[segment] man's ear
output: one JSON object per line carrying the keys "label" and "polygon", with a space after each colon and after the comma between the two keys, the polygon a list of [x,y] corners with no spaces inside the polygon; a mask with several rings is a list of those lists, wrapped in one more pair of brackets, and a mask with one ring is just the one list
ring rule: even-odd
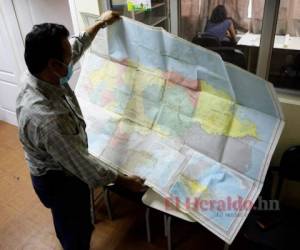
{"label": "man's ear", "polygon": [[61,63],[58,62],[58,60],[51,58],[48,61],[48,69],[52,71],[56,72],[63,75],[65,73],[63,72],[64,70],[62,66]]}
{"label": "man's ear", "polygon": [[54,59],[50,58],[48,61],[48,64],[47,65],[50,70],[55,70],[57,67],[57,63]]}

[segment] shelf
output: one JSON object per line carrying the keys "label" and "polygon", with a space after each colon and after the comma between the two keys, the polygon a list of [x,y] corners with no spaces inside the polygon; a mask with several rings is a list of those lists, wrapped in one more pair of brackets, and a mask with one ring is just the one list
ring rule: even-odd
{"label": "shelf", "polygon": [[119,12],[123,15],[131,18],[135,20],[146,24],[152,26],[160,26],[164,28],[165,30],[169,31],[169,1],[171,0],[152,0],[152,6],[151,8],[147,10],[129,11],[128,10],[124,4],[123,9],[119,9]]}
{"label": "shelf", "polygon": [[138,15],[144,13],[148,11],[152,11],[154,9],[161,7],[165,5],[165,2],[161,2],[163,3],[157,3],[152,6],[151,9],[145,11],[145,10],[138,11],[134,12],[134,15]]}
{"label": "shelf", "polygon": [[155,26],[168,19],[167,18],[166,16],[164,17],[157,17],[151,18],[152,20],[150,21],[153,21],[149,23],[149,25],[154,26]]}

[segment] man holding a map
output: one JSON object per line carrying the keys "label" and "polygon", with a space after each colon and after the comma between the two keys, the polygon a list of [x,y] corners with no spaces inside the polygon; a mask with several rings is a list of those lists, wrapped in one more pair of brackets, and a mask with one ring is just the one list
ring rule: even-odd
{"label": "man holding a map", "polygon": [[119,15],[110,11],[104,13],[96,24],[75,38],[71,45],[67,39],[70,32],[62,25],[47,23],[35,25],[30,33],[26,36],[25,47],[25,60],[29,71],[26,75],[23,87],[17,99],[17,114],[19,126],[19,135],[25,152],[25,156],[28,162],[34,188],[42,203],[51,210],[57,237],[65,250],[88,250],[93,229],[90,211],[90,189],[111,183],[115,183],[132,191],[139,192],[145,189],[142,178],[134,176],[130,177],[118,174],[107,166],[104,162],[89,154],[87,138],[85,130],[86,125],[76,97],[68,84],[70,78],[72,74],[73,65],[77,62],[89,46],[99,30],[119,19]]}

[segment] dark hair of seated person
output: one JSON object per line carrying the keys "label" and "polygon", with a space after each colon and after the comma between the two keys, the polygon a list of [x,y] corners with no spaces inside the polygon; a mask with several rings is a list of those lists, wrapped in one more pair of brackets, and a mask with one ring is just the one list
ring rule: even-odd
{"label": "dark hair of seated person", "polygon": [[227,13],[226,9],[224,5],[219,5],[215,7],[212,12],[211,16],[210,21],[214,23],[218,23],[222,22],[227,19]]}
{"label": "dark hair of seated person", "polygon": [[70,32],[62,25],[51,23],[42,23],[44,24],[34,25],[31,31],[26,35],[25,42],[25,49],[24,56],[26,64],[30,73],[35,75],[43,71],[47,66],[49,59],[53,58],[62,61],[64,56],[63,40],[68,38]]}

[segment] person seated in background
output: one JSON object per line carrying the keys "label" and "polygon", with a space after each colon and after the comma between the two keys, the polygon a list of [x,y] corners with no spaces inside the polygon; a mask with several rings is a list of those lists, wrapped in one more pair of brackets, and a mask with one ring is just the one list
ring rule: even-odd
{"label": "person seated in background", "polygon": [[224,43],[234,45],[236,44],[235,30],[234,28],[233,21],[229,18],[227,18],[227,13],[226,9],[224,5],[217,5],[212,12],[210,19],[207,23],[204,31],[203,36],[209,36],[218,38],[219,40],[222,44]]}

